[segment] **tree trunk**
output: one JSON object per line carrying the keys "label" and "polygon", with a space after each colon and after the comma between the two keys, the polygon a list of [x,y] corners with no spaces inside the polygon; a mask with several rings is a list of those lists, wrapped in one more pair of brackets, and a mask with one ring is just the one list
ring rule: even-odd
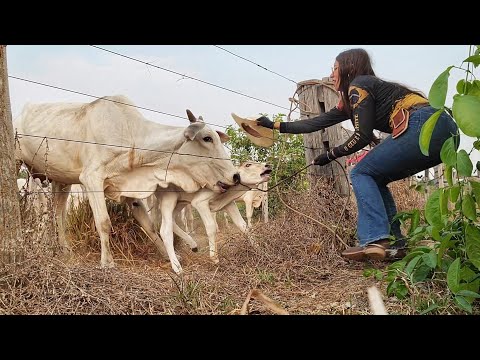
{"label": "tree trunk", "polygon": [[[338,103],[339,99],[338,93],[334,90],[333,85],[327,77],[320,80],[308,80],[298,83],[298,89],[301,115],[301,119],[312,118],[330,110]],[[317,156],[335,147],[344,143],[348,137],[340,124],[336,124],[326,129],[304,135],[305,155],[307,164],[311,163]],[[337,159],[340,165],[335,161],[325,166],[312,166],[308,171],[312,175],[311,182],[320,177],[331,178],[334,182],[334,187],[338,194],[343,196],[347,196],[349,192],[349,181],[345,174],[345,157]]]}
{"label": "tree trunk", "polygon": [[0,263],[13,263],[20,260],[22,254],[20,250],[21,240],[21,221],[18,197],[18,190],[16,180],[16,168],[14,152],[14,138],[8,84],[8,78],[6,52],[6,45],[0,45]]}

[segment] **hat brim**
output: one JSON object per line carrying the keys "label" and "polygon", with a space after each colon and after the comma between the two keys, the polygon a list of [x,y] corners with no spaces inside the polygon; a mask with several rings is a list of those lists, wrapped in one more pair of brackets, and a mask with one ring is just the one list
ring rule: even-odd
{"label": "hat brim", "polygon": [[269,147],[273,145],[274,141],[274,130],[260,126],[256,122],[256,118],[251,117],[243,118],[231,112],[232,117],[242,130],[244,131],[251,142],[258,146],[265,147]]}

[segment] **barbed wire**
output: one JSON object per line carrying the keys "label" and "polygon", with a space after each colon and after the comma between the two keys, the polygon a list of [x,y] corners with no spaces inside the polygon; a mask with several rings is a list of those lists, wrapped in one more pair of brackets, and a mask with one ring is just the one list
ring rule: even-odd
{"label": "barbed wire", "polygon": [[[124,105],[148,111],[165,115],[178,118],[185,119],[189,120],[187,117],[173,114],[153,109],[135,105],[119,101],[82,92],[65,88],[32,80],[18,77],[17,76],[9,75],[8,77],[13,79],[31,83],[64,91],[82,95],[94,98],[100,100],[107,101]],[[201,121],[209,125],[225,128],[230,127]]]}
{"label": "barbed wire", "polygon": [[175,151],[160,150],[143,148],[131,146],[111,144],[104,143],[100,143],[89,141],[68,139],[56,137],[45,136],[26,134],[22,133],[18,133],[19,136],[31,137],[36,138],[55,140],[62,141],[80,143],[84,144],[105,146],[110,147],[131,149],[138,151],[147,151],[161,153],[174,154],[184,156],[189,156],[196,157],[231,161],[231,158],[224,158],[193,154],[183,153],[179,153]]}
{"label": "barbed wire", "polygon": [[282,75],[278,73],[268,69],[267,68],[252,61],[246,58],[234,53],[233,52],[221,47],[217,45],[212,45],[228,53],[241,59],[251,63],[265,70],[283,78],[297,85],[298,82],[297,82]]}
{"label": "barbed wire", "polygon": [[190,76],[162,67],[153,64],[145,61],[110,50],[94,45],[90,45],[91,47],[123,57],[128,59],[134,61],[165,71],[193,80],[230,92],[255,100],[271,105],[284,109],[288,110],[288,108],[265,100],[261,99],[245,94],[238,91],[227,88],[223,86],[217,85],[204,80],[203,80]]}

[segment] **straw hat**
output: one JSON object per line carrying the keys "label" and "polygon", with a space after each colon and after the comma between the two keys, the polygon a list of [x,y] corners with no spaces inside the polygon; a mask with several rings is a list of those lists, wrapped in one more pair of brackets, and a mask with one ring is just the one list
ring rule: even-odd
{"label": "straw hat", "polygon": [[271,129],[257,125],[256,120],[262,116],[260,116],[243,118],[233,113],[231,113],[232,116],[241,129],[245,132],[248,137],[255,145],[263,147],[269,147],[273,145],[274,141],[274,131]]}

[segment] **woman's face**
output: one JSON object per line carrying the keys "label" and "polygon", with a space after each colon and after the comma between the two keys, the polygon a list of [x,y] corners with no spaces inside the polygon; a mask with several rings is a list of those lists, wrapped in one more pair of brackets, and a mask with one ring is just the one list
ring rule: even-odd
{"label": "woman's face", "polygon": [[331,72],[330,78],[333,80],[335,89],[338,91],[340,86],[339,68],[339,64],[336,60],[332,69],[332,74]]}

